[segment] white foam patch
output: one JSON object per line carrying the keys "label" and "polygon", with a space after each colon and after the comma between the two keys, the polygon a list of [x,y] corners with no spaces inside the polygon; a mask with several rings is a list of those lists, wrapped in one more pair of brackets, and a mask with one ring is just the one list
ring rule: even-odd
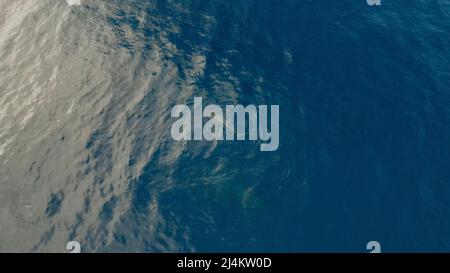
{"label": "white foam patch", "polygon": [[5,144],[0,145],[0,156],[3,155],[3,154],[6,148],[7,144],[8,143],[3,143]]}
{"label": "white foam patch", "polygon": [[2,156],[6,150],[6,149],[10,143],[14,140],[15,137],[13,137],[11,138],[4,143],[0,145],[0,156]]}
{"label": "white foam patch", "polygon": [[66,0],[67,4],[70,6],[77,6],[81,5],[81,0]]}

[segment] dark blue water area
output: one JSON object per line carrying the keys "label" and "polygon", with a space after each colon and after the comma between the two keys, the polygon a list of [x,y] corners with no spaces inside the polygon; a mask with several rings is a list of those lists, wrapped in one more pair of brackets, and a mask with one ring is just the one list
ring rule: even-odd
{"label": "dark blue water area", "polygon": [[[383,1],[380,7],[371,7],[363,0],[330,1],[326,0],[302,1],[234,1],[181,1],[191,12],[174,15],[172,10],[159,0],[158,12],[178,22],[181,30],[168,38],[181,51],[173,60],[183,72],[183,59],[201,49],[208,59],[204,75],[197,84],[198,92],[207,103],[227,104],[232,99],[221,89],[217,79],[226,82],[230,73],[240,81],[234,87],[242,104],[280,104],[280,149],[271,153],[261,153],[257,144],[249,141],[219,144],[211,153],[198,143],[189,143],[187,152],[168,169],[150,161],[141,177],[132,184],[134,212],[145,215],[156,193],[164,219],[174,222],[187,231],[184,236],[177,232],[179,241],[188,241],[195,251],[246,252],[346,251],[365,252],[367,241],[378,240],[385,252],[450,251],[450,57],[450,5],[443,1]],[[118,23],[130,23],[133,29],[152,36],[152,32],[132,19]],[[208,26],[198,14],[213,16],[214,24]],[[170,176],[176,186],[167,189],[164,182]],[[226,70],[221,64],[225,58],[229,62]],[[164,153],[165,147],[160,147],[158,153]]]}

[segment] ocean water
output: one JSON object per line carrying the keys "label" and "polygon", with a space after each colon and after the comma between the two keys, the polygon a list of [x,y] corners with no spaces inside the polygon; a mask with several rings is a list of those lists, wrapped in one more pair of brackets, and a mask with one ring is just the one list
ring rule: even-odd
{"label": "ocean water", "polygon": [[[64,252],[67,241],[79,241],[83,252],[366,252],[367,241],[379,241],[383,252],[450,252],[450,2],[446,0],[382,1],[381,6],[369,6],[365,0],[110,0],[82,0],[80,5],[69,6],[64,0],[0,0],[0,252]],[[274,152],[260,152],[258,141],[214,142],[175,142],[170,135],[172,107],[178,104],[192,104],[194,97],[202,97],[206,104],[280,105],[280,148]]]}

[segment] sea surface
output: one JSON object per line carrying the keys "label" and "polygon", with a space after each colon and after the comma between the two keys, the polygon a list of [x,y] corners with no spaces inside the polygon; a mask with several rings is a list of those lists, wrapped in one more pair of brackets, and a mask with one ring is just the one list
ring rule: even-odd
{"label": "sea surface", "polygon": [[[83,252],[367,252],[368,241],[379,241],[382,252],[450,252],[450,0],[381,0],[381,6],[370,6],[363,0],[82,0],[80,5],[69,6],[65,0],[0,0],[0,252],[66,252],[67,241],[79,241]],[[205,104],[280,105],[280,148],[274,152],[260,152],[260,141],[174,141],[170,135],[172,107],[178,104],[192,105],[194,97],[202,97]]]}

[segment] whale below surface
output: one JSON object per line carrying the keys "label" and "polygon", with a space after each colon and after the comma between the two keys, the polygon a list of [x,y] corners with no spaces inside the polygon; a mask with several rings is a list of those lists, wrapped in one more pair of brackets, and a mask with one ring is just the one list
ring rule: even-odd
{"label": "whale below surface", "polygon": [[[382,6],[369,6],[365,0],[317,1],[281,0],[96,0],[69,1],[55,0],[0,0],[0,252],[68,252],[66,246],[78,246],[82,252],[281,252],[369,252],[374,241],[382,252],[448,252],[450,247],[450,119],[450,1],[383,1]],[[279,105],[279,148],[272,152],[261,152],[261,139],[252,140],[242,131],[242,141],[175,141],[171,135],[173,106],[184,105],[195,111],[195,97],[202,98],[203,106],[216,105],[223,110],[228,105]],[[218,127],[231,128],[233,123],[215,114]]]}

